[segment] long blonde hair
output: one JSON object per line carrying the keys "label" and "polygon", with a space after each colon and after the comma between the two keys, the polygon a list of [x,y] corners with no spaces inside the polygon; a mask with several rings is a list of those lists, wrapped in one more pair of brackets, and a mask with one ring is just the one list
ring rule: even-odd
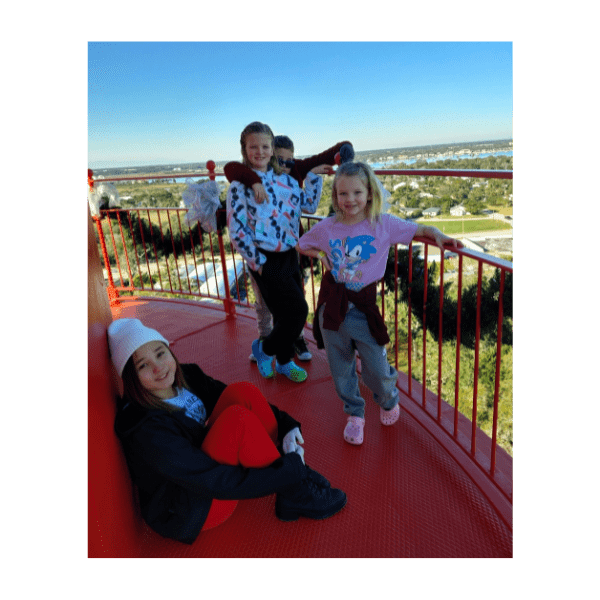
{"label": "long blonde hair", "polygon": [[340,219],[342,213],[338,203],[336,182],[340,176],[358,177],[361,182],[368,189],[368,197],[366,210],[367,216],[371,224],[375,223],[383,211],[383,197],[379,183],[376,176],[371,168],[368,164],[360,162],[344,162],[337,168],[332,187],[332,202],[333,208],[336,214],[336,219]]}
{"label": "long blonde hair", "polygon": [[271,140],[271,148],[273,152],[269,164],[272,167],[276,174],[281,174],[282,171],[274,154],[274,141],[275,137],[270,127],[263,123],[257,121],[251,123],[245,127],[240,136],[241,151],[243,159],[243,164],[251,168],[253,168],[246,154],[246,139],[250,134],[255,133],[266,134],[270,136]]}
{"label": "long blonde hair", "polygon": [[[122,377],[124,392],[124,396],[129,398],[135,401],[147,409],[163,409],[170,412],[181,410],[181,408],[173,405],[159,398],[146,389],[141,383],[136,369],[134,363],[133,354],[128,360],[123,370]],[[167,345],[162,342],[159,343],[169,352],[175,361],[176,367],[174,382],[173,387],[190,389],[185,380],[181,366],[178,360]]]}

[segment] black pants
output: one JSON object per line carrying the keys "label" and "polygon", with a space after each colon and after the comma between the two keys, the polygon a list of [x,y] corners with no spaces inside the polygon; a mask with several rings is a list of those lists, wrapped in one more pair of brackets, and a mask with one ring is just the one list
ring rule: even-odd
{"label": "black pants", "polygon": [[272,252],[260,251],[267,257],[267,261],[262,268],[262,275],[255,271],[252,272],[265,302],[273,317],[273,330],[263,343],[263,350],[268,356],[276,355],[277,360],[281,365],[289,362],[294,356],[294,343],[301,333],[305,324],[308,313],[308,306],[305,300],[302,284],[302,277],[299,266],[298,254],[294,248],[285,252]]}

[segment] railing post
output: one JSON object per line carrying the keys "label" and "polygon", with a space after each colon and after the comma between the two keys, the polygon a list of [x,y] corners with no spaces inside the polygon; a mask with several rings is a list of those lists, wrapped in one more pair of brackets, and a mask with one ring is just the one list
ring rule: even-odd
{"label": "railing post", "polygon": [[216,176],[215,174],[215,170],[216,166],[214,161],[211,160],[206,163],[206,167],[209,173],[209,178],[211,181],[215,181]]}
{"label": "railing post", "polygon": [[[114,283],[110,266],[110,264],[101,223],[102,216],[92,216],[97,228],[99,240],[103,257],[107,272],[108,281],[107,292],[110,304],[116,304],[119,300],[119,295]],[[92,169],[88,169],[88,185],[91,191],[93,191],[94,184],[93,173]]]}
{"label": "railing post", "polygon": [[103,232],[101,224],[101,217],[93,216],[92,218],[96,224],[102,253],[107,272],[108,283],[107,288],[107,292],[110,304],[118,304],[119,300],[119,294],[114,284],[110,264]]}
{"label": "railing post", "polygon": [[[217,226],[217,232],[223,275],[223,279],[225,290],[224,308],[228,318],[234,317],[236,313],[235,304],[231,298],[230,288],[228,278],[227,268],[222,229]],[[211,160],[206,163],[206,167],[209,173],[209,179],[214,182],[216,177],[215,172],[216,165],[214,161]]]}

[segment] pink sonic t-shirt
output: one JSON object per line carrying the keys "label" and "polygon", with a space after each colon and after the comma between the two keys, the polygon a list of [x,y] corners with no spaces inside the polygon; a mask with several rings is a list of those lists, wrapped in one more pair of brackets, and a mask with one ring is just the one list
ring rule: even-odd
{"label": "pink sonic t-shirt", "polygon": [[333,267],[331,272],[337,282],[343,282],[351,291],[358,291],[367,285],[382,278],[385,272],[390,247],[398,243],[405,245],[410,244],[416,232],[418,224],[384,213],[373,225],[368,219],[354,225],[346,225],[337,221],[334,216],[325,219],[314,226],[300,238],[299,244],[300,250],[323,250],[327,255]]}

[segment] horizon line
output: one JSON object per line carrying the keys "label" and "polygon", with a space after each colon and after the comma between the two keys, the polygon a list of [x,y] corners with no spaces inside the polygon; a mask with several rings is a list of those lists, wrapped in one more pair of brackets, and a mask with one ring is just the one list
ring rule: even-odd
{"label": "horizon line", "polygon": [[[512,142],[514,138],[510,137],[509,138],[483,139],[478,140],[462,141],[442,142],[433,144],[423,144],[411,146],[398,146],[360,150],[355,149],[355,153],[378,152],[407,149],[406,150],[429,147],[442,146],[448,146],[456,144],[470,144],[490,142]],[[181,161],[159,162],[131,165],[97,166],[93,167],[89,166],[90,169],[108,169],[131,168],[156,167],[174,165],[191,165],[205,163],[209,160],[214,160],[215,163],[226,163],[231,161],[239,160],[239,156],[235,159],[223,159],[217,160],[209,158],[204,161],[200,160],[187,162]],[[312,155],[298,155],[298,158],[303,158]]]}

